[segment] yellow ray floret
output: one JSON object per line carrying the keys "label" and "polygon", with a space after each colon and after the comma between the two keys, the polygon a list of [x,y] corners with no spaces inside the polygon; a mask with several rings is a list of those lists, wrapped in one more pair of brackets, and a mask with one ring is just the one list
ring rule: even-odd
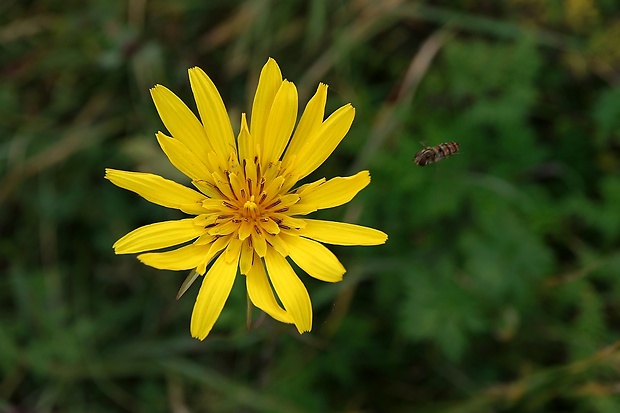
{"label": "yellow ray floret", "polygon": [[253,265],[247,274],[246,284],[249,297],[252,303],[278,321],[290,324],[294,323],[292,315],[281,307],[276,300],[263,265]]}
{"label": "yellow ray floret", "polygon": [[138,255],[138,259],[145,264],[158,269],[177,270],[184,270],[195,269],[204,259],[205,246],[201,245],[190,244],[170,251],[154,253],[145,253]]}
{"label": "yellow ray floret", "polygon": [[355,115],[355,110],[349,103],[337,110],[331,115],[317,128],[310,134],[300,150],[295,154],[296,158],[293,168],[300,180],[312,172],[328,158],[344,137],[349,130]]}
{"label": "yellow ray floret", "polygon": [[209,77],[199,67],[194,67],[188,71],[192,90],[208,141],[216,155],[222,158],[226,158],[230,154],[231,148],[235,147],[235,141],[232,128],[229,117],[222,99],[217,89]]}
{"label": "yellow ray floret", "polygon": [[183,173],[194,181],[210,180],[211,174],[209,165],[204,162],[179,140],[167,136],[159,131],[156,136],[161,148],[174,166]]}
{"label": "yellow ray floret", "polygon": [[300,334],[311,330],[312,322],[312,308],[309,295],[304,285],[295,273],[290,265],[284,257],[272,249],[268,249],[265,258],[266,267],[272,284],[285,309],[291,316]]}
{"label": "yellow ray floret", "polygon": [[152,97],[158,112],[166,128],[174,138],[179,140],[201,159],[208,159],[208,155],[213,149],[201,123],[191,111],[175,94],[165,87],[161,85],[157,85],[151,89]]}
{"label": "yellow ray floret", "polygon": [[377,245],[385,243],[387,239],[387,235],[379,230],[352,224],[346,223],[307,219],[305,227],[299,230],[300,235],[325,243],[339,245]]}
{"label": "yellow ray floret", "polygon": [[113,246],[117,254],[127,254],[159,249],[177,245],[196,238],[203,234],[206,231],[202,227],[195,225],[193,219],[182,219],[184,220],[168,221],[151,224],[135,229],[117,241]]}
{"label": "yellow ray floret", "polygon": [[185,212],[192,214],[204,212],[201,206],[204,195],[172,181],[163,178],[159,176],[147,173],[121,171],[107,168],[105,178],[120,187],[136,193],[151,202],[166,207],[180,209]]}
{"label": "yellow ray floret", "polygon": [[285,241],[288,248],[289,255],[298,266],[314,278],[328,282],[337,282],[342,280],[342,277],[346,271],[335,255],[320,243],[303,237],[291,236],[286,236]]}
{"label": "yellow ray floret", "polygon": [[203,339],[207,336],[219,316],[232,288],[237,270],[237,261],[227,262],[223,253],[216,261],[205,276],[196,301],[192,314],[190,326],[190,330],[193,337]]}
{"label": "yellow ray floret", "polygon": [[339,206],[348,202],[360,191],[370,183],[370,175],[368,171],[362,171],[355,175],[348,177],[337,177],[325,182],[318,182],[317,185],[310,185],[303,190],[298,190],[297,193],[301,200],[290,208],[289,213],[294,214],[306,214],[320,209],[324,209]]}

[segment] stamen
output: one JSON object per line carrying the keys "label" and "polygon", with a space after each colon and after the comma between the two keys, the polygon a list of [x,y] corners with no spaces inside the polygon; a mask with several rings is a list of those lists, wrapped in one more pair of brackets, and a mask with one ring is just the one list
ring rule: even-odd
{"label": "stamen", "polygon": [[[266,207],[265,208],[265,209],[269,209],[278,205],[281,203],[281,199],[278,198],[275,202]],[[279,211],[274,211],[277,212],[281,212]]]}
{"label": "stamen", "polygon": [[248,189],[250,192],[251,194],[252,190],[252,182],[251,178],[246,178],[247,186],[248,184]]}
{"label": "stamen", "polygon": [[291,229],[291,227],[286,225],[280,224],[277,225],[282,229],[289,230]]}
{"label": "stamen", "polygon": [[254,227],[255,231],[258,235],[261,235],[262,233],[260,229],[259,230],[258,226],[255,225]]}
{"label": "stamen", "polygon": [[260,203],[264,202],[267,196],[267,193],[266,192],[262,192],[261,197],[259,203]]}
{"label": "stamen", "polygon": [[263,192],[266,181],[264,177],[261,177],[258,193]]}
{"label": "stamen", "polygon": [[275,213],[280,213],[285,212],[289,210],[289,207],[284,207],[278,210],[272,211]]}
{"label": "stamen", "polygon": [[230,215],[231,214],[227,215],[220,215],[216,218],[219,219],[227,219],[232,217],[234,215]]}
{"label": "stamen", "polygon": [[236,206],[231,204],[226,201],[223,201],[222,204],[227,207],[232,209],[236,210],[240,209]]}
{"label": "stamen", "polygon": [[238,198],[235,192],[230,179],[230,171],[226,170],[225,173],[227,178],[228,186],[230,189],[236,201]]}
{"label": "stamen", "polygon": [[204,180],[199,181],[199,182],[217,191],[222,197],[226,197],[217,186],[216,184],[210,182],[205,180]]}

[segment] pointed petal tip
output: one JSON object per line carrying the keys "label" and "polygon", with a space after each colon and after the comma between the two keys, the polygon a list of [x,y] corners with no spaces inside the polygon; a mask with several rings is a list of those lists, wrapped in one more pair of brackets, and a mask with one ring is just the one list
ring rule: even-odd
{"label": "pointed petal tip", "polygon": [[206,337],[206,335],[195,334],[195,333],[191,331],[191,328],[190,331],[192,338],[196,339],[200,341],[203,341]]}
{"label": "pointed petal tip", "polygon": [[125,171],[119,170],[112,168],[105,168],[105,171],[104,178],[114,183],[113,180],[115,178],[122,174],[123,172],[127,172]]}
{"label": "pointed petal tip", "polygon": [[299,334],[303,334],[311,331],[312,330],[312,326],[303,326],[295,325],[299,333]]}
{"label": "pointed petal tip", "polygon": [[267,67],[272,67],[277,68],[278,72],[280,72],[280,70],[279,66],[277,62],[274,58],[269,57],[265,65],[264,64],[265,69]]}
{"label": "pointed petal tip", "polygon": [[241,128],[239,128],[243,131],[247,131],[249,134],[249,129],[247,121],[247,115],[244,111],[241,115]]}
{"label": "pointed petal tip", "polygon": [[191,81],[192,77],[199,76],[207,76],[203,69],[197,66],[194,66],[188,69],[188,75],[190,78]]}
{"label": "pointed petal tip", "polygon": [[384,233],[382,234],[385,236],[383,242],[380,244],[384,244],[386,243],[388,239],[388,235]]}

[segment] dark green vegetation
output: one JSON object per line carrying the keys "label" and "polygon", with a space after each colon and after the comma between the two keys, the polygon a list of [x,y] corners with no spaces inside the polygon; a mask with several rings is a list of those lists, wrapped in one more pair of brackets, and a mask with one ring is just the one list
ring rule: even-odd
{"label": "dark green vegetation", "polygon": [[[131,0],[127,2],[29,1],[1,1],[0,5],[0,411],[21,412],[546,412],[619,412],[620,355],[620,231],[620,8],[611,0],[542,0],[405,2],[401,1],[275,1]],[[188,183],[166,160],[153,135],[163,128],[147,91],[155,82],[168,86],[194,108],[186,69],[199,64],[215,81],[238,129],[240,113],[249,109],[259,70],[270,55],[278,61],[285,77],[297,84],[303,104],[320,80],[330,85],[329,110],[350,101],[358,110],[352,130],[329,160],[311,178],[342,176],[369,168],[373,181],[351,204],[313,216],[364,224],[387,231],[391,239],[382,247],[331,247],[348,270],[344,282],[329,286],[300,273],[314,301],[314,331],[299,337],[294,328],[265,319],[255,310],[253,329],[246,330],[244,279],[240,276],[215,329],[203,343],[189,338],[189,319],[198,284],[177,302],[174,295],[187,273],[159,271],[142,265],[132,256],[114,256],[111,243],[138,225],[182,217],[182,213],[156,206],[103,180],[104,167],[153,172]],[[411,162],[422,143],[432,145],[447,141],[460,142],[460,154],[423,169]]]}

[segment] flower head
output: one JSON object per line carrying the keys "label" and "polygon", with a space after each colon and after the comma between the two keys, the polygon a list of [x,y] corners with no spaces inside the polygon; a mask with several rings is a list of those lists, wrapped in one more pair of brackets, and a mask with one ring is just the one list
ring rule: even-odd
{"label": "flower head", "polygon": [[[371,181],[367,170],[353,176],[319,180],[292,189],[297,182],[315,170],[331,154],[350,128],[355,112],[350,104],[341,107],[324,120],[327,86],[320,84],[315,95],[309,101],[296,128],[298,100],[295,84],[283,79],[277,63],[271,58],[262,69],[252,108],[250,126],[242,114],[239,135],[235,137],[223,102],[213,82],[202,70],[196,67],[189,70],[190,82],[201,121],[174,93],[158,84],[150,90],[158,112],[171,137],[161,132],[157,132],[157,140],[172,164],[191,179],[196,191],[153,174],[106,169],[106,178],[116,185],[134,192],[156,204],[180,210],[195,217],[151,224],[138,228],[119,239],[113,246],[117,254],[137,253],[140,261],[155,268],[173,270],[192,270],[180,294],[200,275],[204,277],[192,314],[190,330],[193,337],[204,339],[213,327],[229,295],[238,271],[245,276],[248,296],[254,305],[281,322],[294,324],[301,334],[312,327],[312,306],[307,290],[290,265],[287,256],[312,277],[329,282],[339,282],[346,271],[338,260],[322,243],[344,245],[375,245],[384,243],[388,236],[378,230],[351,224],[308,219],[304,216],[316,210],[338,206],[348,202]],[[184,245],[164,252],[149,252],[179,245]]]}

